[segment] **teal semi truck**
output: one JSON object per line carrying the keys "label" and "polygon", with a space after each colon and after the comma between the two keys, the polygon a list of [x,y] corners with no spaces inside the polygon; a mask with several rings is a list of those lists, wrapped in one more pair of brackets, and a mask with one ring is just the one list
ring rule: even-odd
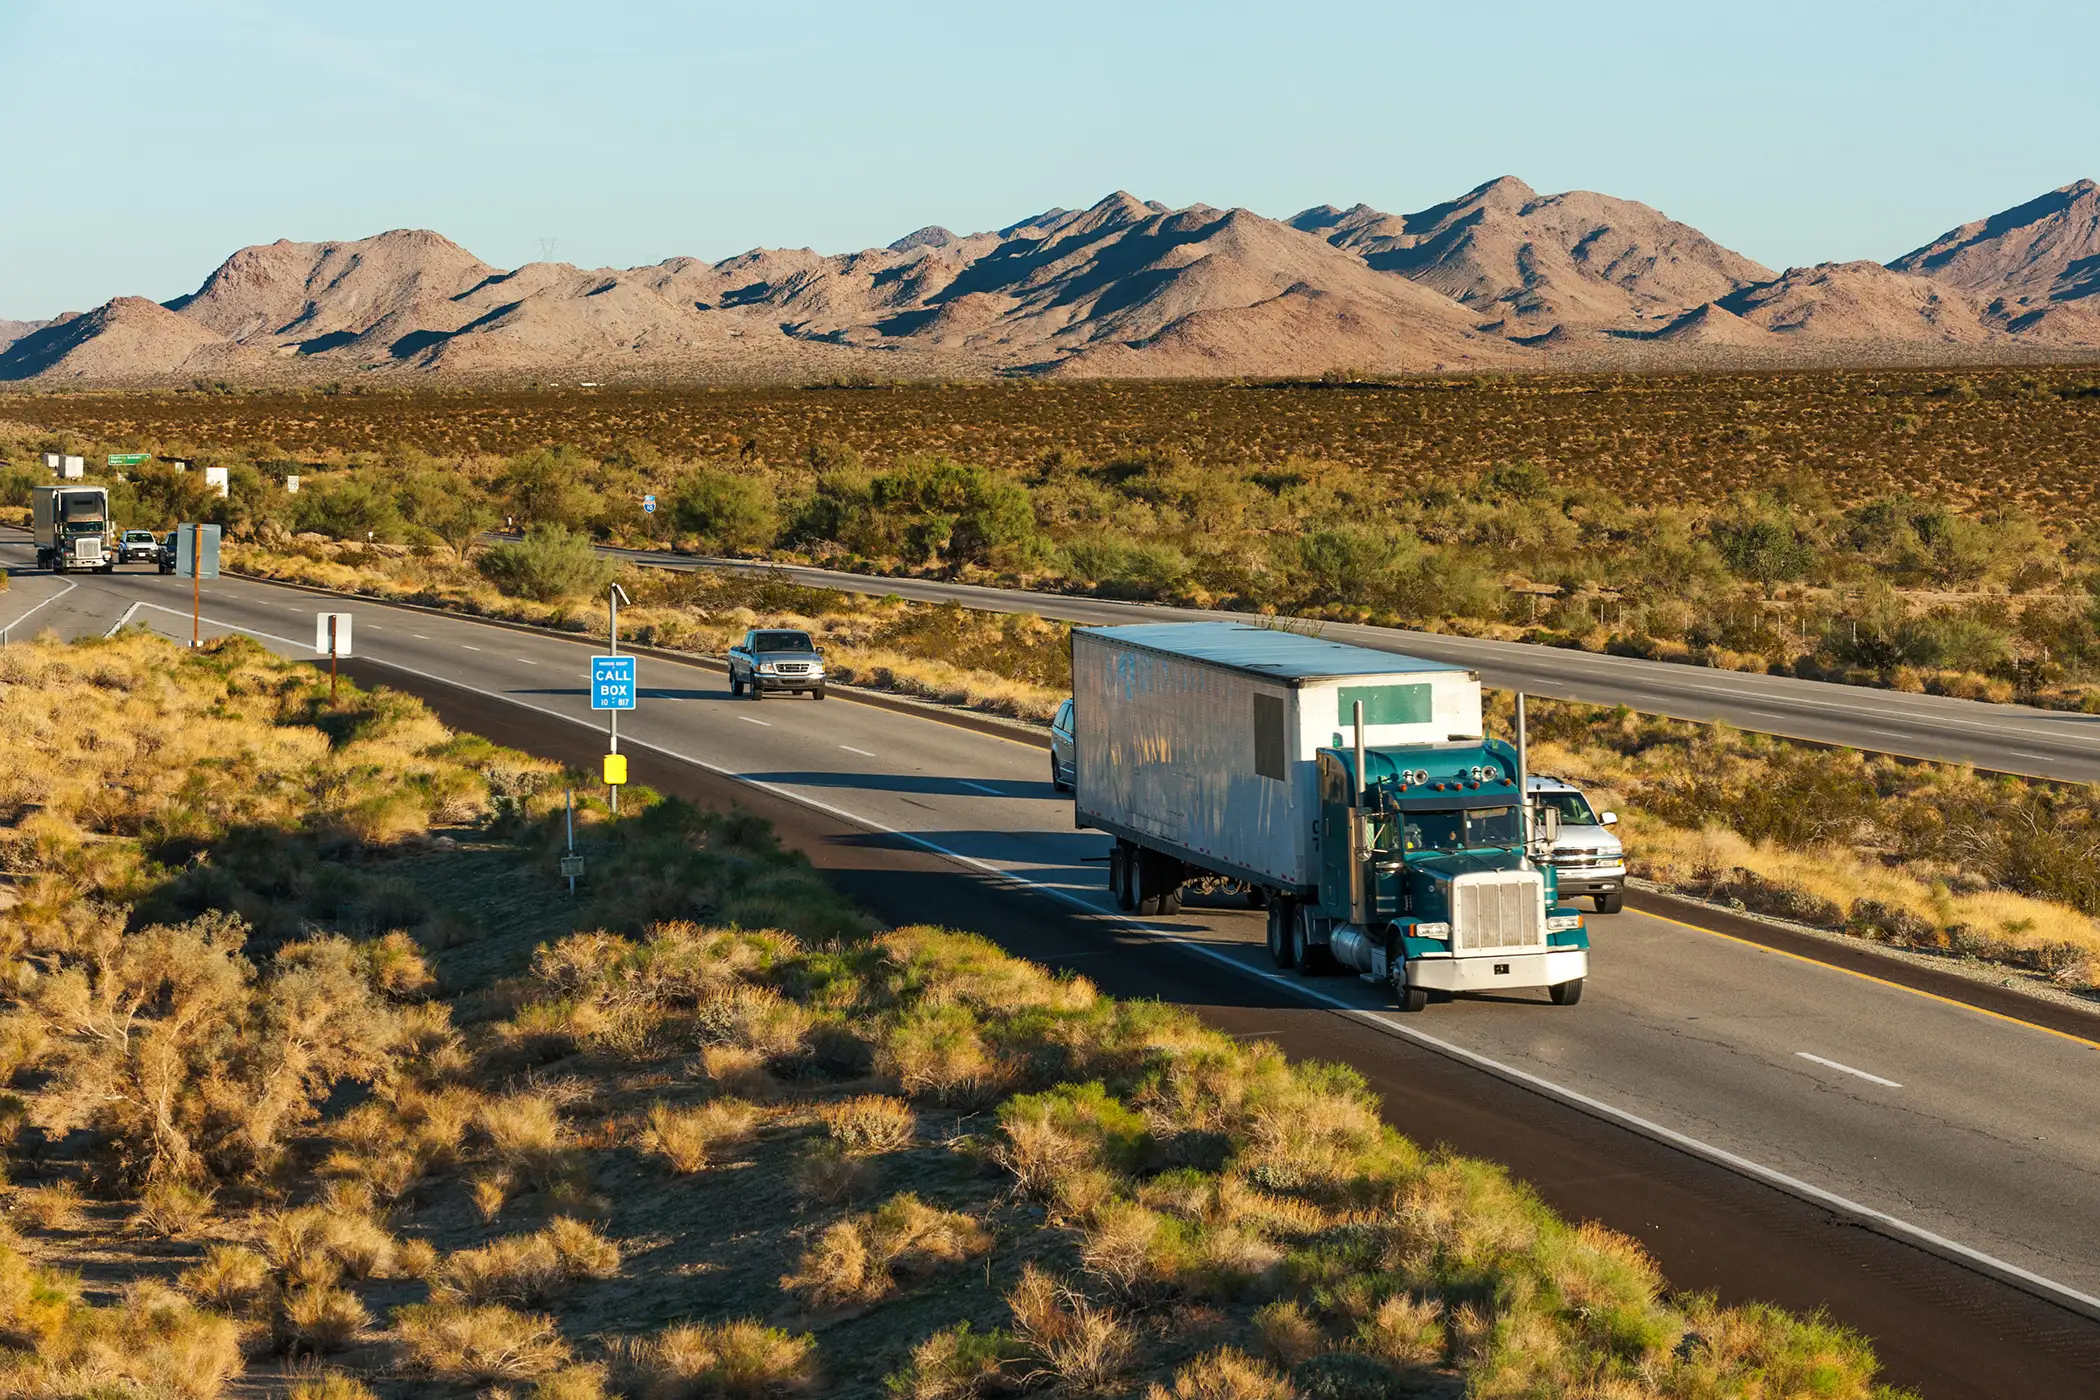
{"label": "teal semi truck", "polygon": [[1190,886],[1239,889],[1266,911],[1268,952],[1278,966],[1308,973],[1346,969],[1389,988],[1398,1007],[1419,1012],[1434,995],[1538,988],[1564,1006],[1579,1001],[1587,973],[1588,935],[1582,914],[1560,903],[1552,865],[1537,856],[1554,840],[1554,812],[1526,804],[1524,763],[1515,746],[1484,734],[1479,678],[1467,669],[1258,626],[1218,622],[1079,629],[1072,634],[1075,821],[1112,835],[1108,880],[1118,907],[1153,917],[1175,913]]}

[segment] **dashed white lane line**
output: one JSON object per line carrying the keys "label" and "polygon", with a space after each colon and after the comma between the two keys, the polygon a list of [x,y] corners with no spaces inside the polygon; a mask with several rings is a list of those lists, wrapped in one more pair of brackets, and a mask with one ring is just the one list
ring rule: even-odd
{"label": "dashed white lane line", "polygon": [[416,639],[423,640],[431,640],[426,634],[413,634],[409,634]]}
{"label": "dashed white lane line", "polygon": [[997,796],[1005,796],[1006,794],[1000,790],[987,785],[967,780],[958,780],[962,786],[987,794]]}
{"label": "dashed white lane line", "polygon": [[479,652],[482,649],[468,644],[460,644],[463,650]]}
{"label": "dashed white lane line", "polygon": [[513,659],[524,665],[536,666],[538,663],[527,658],[519,657]]}
{"label": "dashed white lane line", "polygon": [[844,751],[871,758],[879,756],[866,750],[843,744],[838,746]]}
{"label": "dashed white lane line", "polygon": [[1797,1051],[1796,1056],[1838,1071],[1843,1072],[1882,1086],[1899,1089],[1903,1087],[1900,1083],[1806,1051]]}
{"label": "dashed white lane line", "polygon": [[772,727],[771,722],[758,719],[748,716],[738,716],[737,718],[743,722],[750,723],[764,727]]}

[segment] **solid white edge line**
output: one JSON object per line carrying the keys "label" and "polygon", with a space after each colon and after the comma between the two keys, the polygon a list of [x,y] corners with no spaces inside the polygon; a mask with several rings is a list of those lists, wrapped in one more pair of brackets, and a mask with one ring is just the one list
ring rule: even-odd
{"label": "solid white edge line", "polygon": [[126,625],[141,607],[146,605],[139,601],[133,601],[117,621],[103,635],[105,639],[114,636],[116,632]]}
{"label": "solid white edge line", "polygon": [[[920,848],[1019,887],[1050,896],[1134,932],[1167,943],[1336,1010],[1388,1034],[1397,1035],[1780,1190],[1874,1226],[1895,1237],[2093,1319],[2100,1320],[2100,1297],[2088,1294],[1792,1176],[1420,1030],[1384,1013],[1356,1006],[1319,989],[1250,966],[1215,949],[1162,928],[1131,919],[1061,889],[952,850],[917,834],[892,827],[777,784],[755,779],[672,748],[630,737],[630,747],[650,750]],[[437,683],[497,699],[603,733],[589,721],[506,695],[483,691],[394,662],[368,657],[370,661]]]}
{"label": "solid white edge line", "polygon": [[1904,1086],[1897,1082],[1806,1051],[1796,1051],[1796,1056],[1823,1066],[1849,1074],[1885,1087],[1900,1089]]}
{"label": "solid white edge line", "polygon": [[[282,643],[300,652],[310,654],[311,648],[309,644],[201,615],[195,614],[198,621],[228,630]],[[127,612],[126,618],[139,607],[149,608],[186,618],[194,616],[191,612],[154,603],[139,601]]]}
{"label": "solid white edge line", "polygon": [[8,632],[39,610],[74,590],[79,586],[77,582],[68,581],[65,586],[49,597],[33,605],[11,621],[0,626],[0,635]]}

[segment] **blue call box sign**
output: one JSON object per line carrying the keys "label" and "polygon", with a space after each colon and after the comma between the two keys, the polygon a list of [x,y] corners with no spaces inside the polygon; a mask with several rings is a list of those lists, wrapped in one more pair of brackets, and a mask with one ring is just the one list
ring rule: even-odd
{"label": "blue call box sign", "polygon": [[630,656],[595,655],[591,659],[591,707],[595,710],[630,710],[636,708],[636,659]]}

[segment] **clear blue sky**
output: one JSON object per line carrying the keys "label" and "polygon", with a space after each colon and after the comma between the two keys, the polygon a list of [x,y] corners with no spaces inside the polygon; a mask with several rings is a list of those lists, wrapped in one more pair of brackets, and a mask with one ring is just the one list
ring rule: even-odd
{"label": "clear blue sky", "polygon": [[130,292],[163,300],[191,289],[236,246],[276,239],[352,238],[403,225],[433,228],[506,267],[540,257],[623,267],[683,254],[715,259],[764,244],[842,251],[884,243],[926,222],[970,232],[1121,189],[1172,204],[1242,205],[1273,216],[1325,201],[1409,212],[1507,172],[1544,191],[1586,187],[1645,201],[1770,265],[1897,255],[1951,227],[2100,170],[2100,6],[2069,0],[1998,6],[1951,3],[1548,3],[1327,5],[1234,3],[699,3],[224,0],[0,0],[0,317],[42,317]]}

